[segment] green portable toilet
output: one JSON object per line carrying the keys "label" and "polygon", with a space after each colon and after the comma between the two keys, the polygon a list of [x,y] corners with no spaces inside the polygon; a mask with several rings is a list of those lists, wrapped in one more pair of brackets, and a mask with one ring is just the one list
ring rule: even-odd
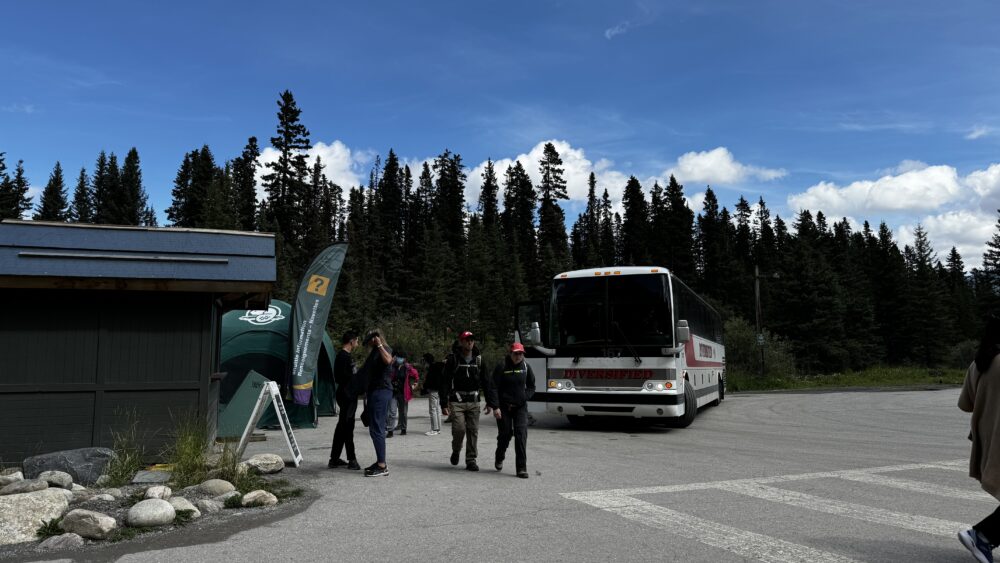
{"label": "green portable toilet", "polygon": [[[286,369],[290,358],[290,325],[291,309],[288,303],[272,299],[267,310],[242,310],[230,311],[223,316],[221,346],[221,370],[227,374],[222,381],[220,392],[220,404],[228,404],[251,370],[279,383],[284,391]],[[328,335],[324,334],[317,370],[314,376],[313,398],[310,405],[297,405],[290,401],[284,403],[290,420],[295,427],[316,427],[320,413],[319,408],[321,389],[325,392],[332,378],[335,353],[333,344]],[[257,427],[275,427],[278,423],[273,409],[269,409]]]}

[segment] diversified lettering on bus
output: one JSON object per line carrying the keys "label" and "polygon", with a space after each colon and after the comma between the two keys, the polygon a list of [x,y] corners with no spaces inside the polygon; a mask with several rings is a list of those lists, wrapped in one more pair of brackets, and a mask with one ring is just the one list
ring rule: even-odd
{"label": "diversified lettering on bus", "polygon": [[649,379],[653,377],[653,370],[647,369],[568,369],[564,371],[563,378],[568,379],[609,379],[613,380],[628,379]]}

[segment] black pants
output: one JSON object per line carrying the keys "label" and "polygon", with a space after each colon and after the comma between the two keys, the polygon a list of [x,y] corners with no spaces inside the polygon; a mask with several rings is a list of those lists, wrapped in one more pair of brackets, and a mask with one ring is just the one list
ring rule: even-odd
{"label": "black pants", "polygon": [[526,405],[519,406],[501,405],[501,418],[497,420],[498,428],[497,448],[496,455],[497,460],[502,461],[504,458],[512,436],[515,442],[516,471],[526,471],[526,446],[528,419]]}
{"label": "black pants", "polygon": [[1000,545],[1000,506],[995,511],[973,527],[978,532],[984,536],[991,545],[995,546]]}
{"label": "black pants", "polygon": [[337,402],[340,408],[338,421],[334,432],[332,448],[330,458],[332,460],[339,459],[341,451],[346,447],[347,460],[356,460],[355,446],[353,439],[357,401],[356,397],[347,397],[338,393],[337,396]]}

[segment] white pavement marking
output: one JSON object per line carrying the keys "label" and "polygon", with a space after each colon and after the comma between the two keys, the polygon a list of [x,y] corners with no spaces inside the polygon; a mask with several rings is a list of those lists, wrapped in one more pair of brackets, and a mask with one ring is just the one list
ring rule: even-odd
{"label": "white pavement marking", "polygon": [[730,483],[718,487],[723,490],[769,501],[806,509],[899,528],[941,536],[949,537],[969,526],[966,524],[917,515],[895,512],[889,510],[815,496],[804,493],[760,485],[741,483]]}
{"label": "white pavement marking", "polygon": [[829,563],[857,563],[854,559],[796,544],[765,535],[742,530],[641,501],[635,501],[626,506],[603,509],[631,520],[718,548],[731,552],[739,556],[771,563],[804,563],[808,562]]}
{"label": "white pavement marking", "polygon": [[995,498],[981,490],[970,490],[947,486],[937,485],[931,483],[891,477],[863,472],[856,473],[846,473],[839,476],[839,479],[876,485],[943,497],[979,501],[996,502]]}

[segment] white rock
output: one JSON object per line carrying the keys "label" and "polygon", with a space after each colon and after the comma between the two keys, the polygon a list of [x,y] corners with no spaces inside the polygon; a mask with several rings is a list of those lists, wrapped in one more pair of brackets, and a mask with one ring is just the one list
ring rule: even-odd
{"label": "white rock", "polygon": [[79,484],[74,483],[72,486],[71,490],[75,492],[78,491],[84,491],[88,490],[87,488]]}
{"label": "white rock", "polygon": [[74,509],[66,514],[60,523],[60,527],[66,532],[73,532],[85,538],[102,540],[107,538],[113,530],[117,528],[117,521],[112,517],[102,513],[83,509]]}
{"label": "white rock", "polygon": [[127,514],[126,521],[130,527],[155,527],[172,523],[176,515],[174,507],[167,501],[160,499],[146,499],[138,503],[130,508]]}
{"label": "white rock", "polygon": [[109,502],[113,502],[117,500],[116,498],[111,495],[107,494],[96,494],[86,499],[84,502],[103,501]]}
{"label": "white rock", "polygon": [[23,472],[21,468],[17,467],[8,467],[0,471],[0,476],[7,476],[20,475],[23,480]]}
{"label": "white rock", "polygon": [[31,480],[20,480],[9,484],[0,489],[0,496],[4,495],[28,493],[47,489],[49,486],[46,481],[39,479],[33,479]]}
{"label": "white rock", "polygon": [[212,500],[205,499],[196,501],[195,505],[202,514],[213,514],[220,511],[225,507],[222,503]]}
{"label": "white rock", "polygon": [[75,548],[84,545],[84,539],[79,535],[75,533],[65,533],[60,535],[50,537],[43,541],[38,546],[38,550],[58,550]]}
{"label": "white rock", "polygon": [[118,488],[107,488],[102,491],[103,494],[108,494],[116,499],[120,499],[124,497],[124,494],[122,490]]}
{"label": "white rock", "polygon": [[269,492],[262,490],[256,490],[248,493],[242,497],[242,506],[246,507],[263,506],[272,506],[278,503],[276,496]]}
{"label": "white rock", "polygon": [[36,532],[43,523],[59,517],[69,508],[64,495],[54,490],[47,489],[35,492],[0,496],[0,545],[5,545],[36,540]]}
{"label": "white rock", "polygon": [[75,499],[74,493],[71,491],[63,488],[51,487],[49,488],[63,494],[66,498],[68,503],[72,503]]}
{"label": "white rock", "polygon": [[38,475],[38,479],[44,480],[48,483],[50,487],[58,487],[71,490],[73,486],[73,477],[67,473],[60,471],[44,471]]}
{"label": "white rock", "polygon": [[164,486],[152,486],[146,490],[144,498],[149,499],[157,499],[168,500],[172,496],[172,492],[171,488]]}
{"label": "white rock", "polygon": [[232,497],[239,497],[241,494],[237,491],[232,491],[223,494],[212,498],[213,501],[218,502],[224,506],[226,501],[227,500]]}
{"label": "white rock", "polygon": [[280,472],[284,469],[285,463],[281,456],[274,454],[264,453],[266,454],[258,454],[253,456],[245,462],[250,468],[259,473],[264,474],[271,474]]}
{"label": "white rock", "polygon": [[189,510],[193,511],[192,518],[197,518],[201,516],[201,511],[187,499],[183,497],[172,497],[168,502],[174,507],[175,511]]}
{"label": "white rock", "polygon": [[94,482],[95,486],[100,487],[102,487],[109,483],[111,480],[110,476],[106,475],[102,475]]}
{"label": "white rock", "polygon": [[235,490],[234,485],[227,481],[219,479],[211,479],[201,483],[200,487],[201,492],[215,496],[221,495]]}
{"label": "white rock", "polygon": [[23,474],[20,470],[6,475],[0,475],[0,488],[1,488],[14,482],[24,480]]}

